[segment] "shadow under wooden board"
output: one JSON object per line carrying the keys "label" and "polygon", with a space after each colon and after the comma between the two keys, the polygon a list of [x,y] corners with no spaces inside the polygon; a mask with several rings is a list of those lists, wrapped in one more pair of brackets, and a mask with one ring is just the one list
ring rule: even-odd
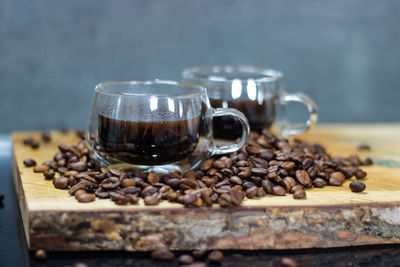
{"label": "shadow under wooden board", "polygon": [[[343,186],[307,189],[307,198],[302,200],[294,200],[290,194],[282,197],[268,195],[261,198],[245,200],[241,206],[226,208],[217,207],[185,208],[180,205],[163,201],[157,206],[145,206],[142,201],[138,205],[118,206],[109,200],[100,200],[90,203],[79,203],[64,190],[55,189],[50,181],[44,180],[42,173],[34,173],[32,169],[25,167],[22,163],[25,158],[34,158],[39,164],[52,158],[57,151],[57,144],[71,144],[78,139],[74,132],[66,133],[53,131],[51,143],[41,145],[40,149],[35,150],[23,145],[23,139],[29,136],[40,138],[40,132],[20,132],[12,134],[14,154],[15,183],[17,192],[20,197],[20,208],[30,249],[63,250],[121,250],[134,251],[153,250],[164,246],[175,250],[208,249],[289,249],[400,243],[400,124],[371,124],[365,125],[343,124],[341,125],[321,125],[298,137],[309,142],[322,144],[332,156],[348,156],[352,153],[358,153],[361,158],[371,157],[376,164],[364,168],[369,174],[364,180],[368,188],[362,193],[352,193],[349,188],[350,181],[346,181]],[[357,151],[357,146],[361,143],[368,143],[371,147],[371,151]]]}

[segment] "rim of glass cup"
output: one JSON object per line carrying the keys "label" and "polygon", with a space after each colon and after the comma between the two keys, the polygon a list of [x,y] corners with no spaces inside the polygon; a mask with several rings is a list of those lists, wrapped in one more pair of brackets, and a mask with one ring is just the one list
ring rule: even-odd
{"label": "rim of glass cup", "polygon": [[[214,66],[198,66],[187,68],[183,70],[183,78],[188,78],[195,79],[203,81],[224,82],[230,82],[234,80],[247,80],[251,79],[258,83],[267,82],[275,82],[281,80],[283,76],[283,72],[278,70],[267,68],[263,68],[247,65],[216,65]],[[237,72],[241,72],[252,73],[266,76],[259,78],[246,78],[248,79],[234,77],[230,78],[221,76],[209,77],[204,77],[197,75],[202,72],[208,72],[217,74],[223,72],[228,73]]]}
{"label": "rim of glass cup", "polygon": [[[156,79],[154,80],[131,80],[109,81],[103,82],[96,85],[95,90],[96,93],[106,94],[113,95],[140,96],[144,96],[173,97],[188,98],[201,95],[207,92],[203,86],[190,83],[173,81],[169,80],[164,80]],[[135,93],[112,89],[114,90],[106,89],[105,87],[113,85],[125,85],[150,85],[154,84],[161,85],[159,84],[187,87],[198,90],[198,92],[190,92],[178,94],[174,94],[170,92],[154,94],[155,93]]]}

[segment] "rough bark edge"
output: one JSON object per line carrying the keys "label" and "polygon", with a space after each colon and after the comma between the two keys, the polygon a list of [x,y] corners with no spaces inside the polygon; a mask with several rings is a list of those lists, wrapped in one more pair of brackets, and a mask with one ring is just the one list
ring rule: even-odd
{"label": "rough bark edge", "polygon": [[213,209],[203,212],[198,209],[187,209],[183,212],[157,211],[151,212],[147,211],[131,213],[123,212],[103,212],[99,213],[83,212],[34,212],[30,214],[30,227],[31,249],[62,250],[112,250],[143,251],[166,247],[176,250],[202,249],[242,249],[246,250],[261,249],[292,249],[321,247],[336,247],[377,244],[391,244],[400,243],[400,203],[393,206],[375,204],[370,206],[336,207],[323,208],[305,207],[295,209],[290,207],[274,207],[259,209],[230,208],[226,209]]}

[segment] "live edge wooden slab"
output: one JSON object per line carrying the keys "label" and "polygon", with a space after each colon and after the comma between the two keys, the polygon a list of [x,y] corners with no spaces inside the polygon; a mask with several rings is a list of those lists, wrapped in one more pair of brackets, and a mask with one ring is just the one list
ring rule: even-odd
{"label": "live edge wooden slab", "polygon": [[[30,249],[60,250],[118,250],[137,251],[152,250],[164,247],[175,250],[206,249],[288,249],[400,243],[400,124],[382,125],[350,125],[325,125],[319,126],[299,138],[311,142],[317,142],[325,146],[331,155],[347,156],[356,152],[363,158],[368,156],[374,160],[375,165],[365,168],[369,175],[364,180],[367,186],[366,191],[359,193],[352,193],[349,188],[350,180],[340,187],[328,186],[322,189],[307,189],[307,200],[294,200],[291,194],[283,197],[271,196],[244,201],[242,206],[227,208],[185,208],[178,204],[163,202],[157,206],[145,206],[142,201],[139,205],[118,206],[109,200],[97,200],[91,203],[79,203],[64,190],[55,189],[50,181],[45,181],[42,174],[33,173],[32,168],[23,167],[22,161],[27,158],[35,158],[39,164],[53,157],[59,143],[72,144],[77,138],[75,133],[64,134],[60,132],[52,132],[52,143],[42,145],[37,151],[23,145],[24,137],[33,136],[39,140],[40,133],[30,132],[13,133],[15,178],[15,183],[26,235]],[[371,147],[371,151],[361,152],[356,150],[359,143],[368,143]]]}

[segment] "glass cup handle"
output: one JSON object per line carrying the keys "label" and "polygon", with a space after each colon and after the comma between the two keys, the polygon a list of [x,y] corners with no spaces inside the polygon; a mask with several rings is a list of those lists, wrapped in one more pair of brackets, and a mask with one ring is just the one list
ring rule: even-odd
{"label": "glass cup handle", "polygon": [[250,127],[248,122],[247,119],[244,114],[236,109],[230,108],[215,108],[217,109],[212,109],[213,117],[227,116],[231,116],[236,117],[240,121],[242,128],[242,135],[240,140],[238,143],[230,145],[224,145],[220,146],[215,144],[213,150],[212,154],[214,155],[227,154],[232,153],[237,151],[244,145],[247,140],[250,131]]}
{"label": "glass cup handle", "polygon": [[317,121],[318,116],[317,115],[317,106],[313,100],[311,98],[304,94],[300,93],[294,93],[296,94],[291,94],[283,95],[280,100],[283,105],[285,105],[289,102],[298,102],[304,104],[307,108],[310,115],[308,120],[307,121],[303,126],[291,128],[285,123],[283,126],[281,131],[282,135],[286,137],[286,136],[300,134],[306,131],[312,127],[314,126],[314,125]]}

